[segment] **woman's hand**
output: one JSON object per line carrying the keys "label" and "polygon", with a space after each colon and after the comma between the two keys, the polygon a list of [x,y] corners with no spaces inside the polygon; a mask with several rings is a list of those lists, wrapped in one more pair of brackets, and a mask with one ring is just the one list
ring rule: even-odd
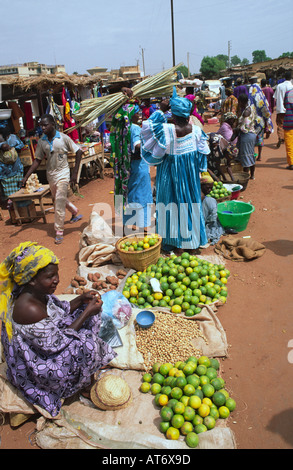
{"label": "woman's hand", "polygon": [[97,292],[95,291],[87,291],[83,293],[79,296],[80,302],[82,304],[87,304],[92,300],[97,297]]}
{"label": "woman's hand", "polygon": [[100,313],[103,302],[100,295],[98,294],[96,294],[89,302],[84,312],[88,315],[86,316],[94,316]]}
{"label": "woman's hand", "polygon": [[132,98],[133,97],[133,93],[132,89],[126,87],[122,87],[121,92],[125,94],[128,98]]}
{"label": "woman's hand", "polygon": [[[94,296],[93,293],[89,292],[90,293],[81,294],[83,295],[79,296],[79,301],[82,296],[85,296],[82,298],[89,302],[88,303],[88,304],[81,314],[70,326],[70,328],[74,329],[75,331],[79,331],[83,324],[88,318],[96,315],[100,313],[103,302],[102,301],[100,294],[97,293],[96,292]],[[90,298],[91,293],[92,294],[92,298],[90,300]]]}

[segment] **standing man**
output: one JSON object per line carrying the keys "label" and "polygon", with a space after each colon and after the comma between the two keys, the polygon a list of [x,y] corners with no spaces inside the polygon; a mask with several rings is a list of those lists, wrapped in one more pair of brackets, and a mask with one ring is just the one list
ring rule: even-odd
{"label": "standing man", "polygon": [[[44,157],[46,157],[46,173],[52,196],[54,201],[55,217],[55,221],[54,225],[56,233],[55,240],[55,244],[61,244],[63,240],[64,225],[66,212],[66,207],[72,215],[69,223],[73,223],[82,218],[81,214],[77,217],[78,209],[67,199],[69,183],[76,183],[78,171],[83,152],[73,141],[69,136],[56,130],[56,125],[53,116],[49,114],[42,115],[40,124],[43,131],[43,136],[39,139],[35,153],[35,159],[21,183],[21,187],[25,186],[26,182],[31,174],[36,171]],[[76,157],[75,165],[72,175],[70,179],[70,169],[67,157],[67,153],[75,153]]]}
{"label": "standing man", "polygon": [[284,102],[284,106],[286,110],[284,118],[284,135],[288,167],[287,165],[287,169],[293,170],[293,89],[286,92]]}
{"label": "standing man", "polygon": [[293,85],[291,79],[292,75],[290,70],[285,73],[285,81],[277,85],[275,92],[274,97],[276,101],[276,112],[277,114],[276,119],[278,139],[277,147],[278,149],[283,142],[284,144],[284,136],[283,123],[286,110],[284,106],[284,100],[286,92],[293,89]]}
{"label": "standing man", "polygon": [[269,109],[271,114],[273,114],[274,109],[275,105],[274,95],[274,91],[268,83],[266,79],[262,79],[261,82],[261,88],[269,104]]}

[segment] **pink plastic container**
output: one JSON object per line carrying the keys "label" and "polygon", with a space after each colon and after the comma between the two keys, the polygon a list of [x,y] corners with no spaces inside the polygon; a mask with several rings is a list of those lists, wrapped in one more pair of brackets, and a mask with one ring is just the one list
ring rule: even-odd
{"label": "pink plastic container", "polygon": [[215,124],[219,122],[218,118],[214,117],[209,119],[208,120],[208,124]]}

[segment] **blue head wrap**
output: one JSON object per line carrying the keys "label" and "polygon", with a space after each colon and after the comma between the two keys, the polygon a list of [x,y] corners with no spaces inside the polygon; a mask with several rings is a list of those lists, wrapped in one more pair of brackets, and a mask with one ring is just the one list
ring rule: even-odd
{"label": "blue head wrap", "polygon": [[135,104],[134,113],[135,114],[140,112],[140,108],[138,104]]}
{"label": "blue head wrap", "polygon": [[192,103],[186,98],[182,98],[177,96],[176,88],[174,85],[173,90],[173,95],[170,101],[171,110],[172,114],[176,116],[188,118],[190,114],[192,107]]}

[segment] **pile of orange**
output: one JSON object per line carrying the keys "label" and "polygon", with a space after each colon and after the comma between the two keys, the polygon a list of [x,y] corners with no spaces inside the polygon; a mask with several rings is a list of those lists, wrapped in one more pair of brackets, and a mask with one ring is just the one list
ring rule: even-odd
{"label": "pile of orange", "polygon": [[[173,255],[169,257],[160,257],[156,264],[148,266],[144,272],[137,272],[127,278],[126,282],[123,289],[123,295],[133,304],[142,308],[162,307],[169,308],[174,313],[179,313],[184,312],[185,316],[190,317],[200,313],[203,305],[207,305],[215,302],[223,304],[226,302],[228,293],[227,284],[230,273],[224,265],[214,264],[185,252],[180,256]],[[154,292],[150,282],[153,277],[159,280],[161,292]]]}
{"label": "pile of orange", "polygon": [[143,374],[140,390],[143,393],[150,393],[155,396],[155,404],[160,407],[160,413],[161,421],[159,427],[161,432],[165,434],[167,439],[176,440],[183,436],[187,445],[195,448],[199,442],[198,435],[214,428],[218,419],[226,419],[235,408],[237,404],[225,388],[225,382],[219,375],[219,363],[217,359],[202,356],[198,358],[191,356],[185,362],[181,361],[174,364],[168,363],[162,364],[154,363],[152,369],[152,373]]}

